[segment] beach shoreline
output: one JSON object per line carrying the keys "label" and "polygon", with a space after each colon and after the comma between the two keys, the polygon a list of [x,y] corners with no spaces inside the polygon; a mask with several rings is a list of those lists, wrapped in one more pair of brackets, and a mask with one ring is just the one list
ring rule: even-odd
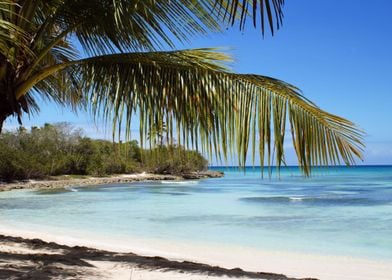
{"label": "beach shoreline", "polygon": [[[216,243],[200,240],[167,239],[165,235],[161,238],[150,238],[146,235],[131,235],[120,232],[111,234],[92,230],[83,230],[78,225],[69,227],[61,224],[62,220],[51,225],[43,223],[34,223],[33,219],[26,219],[22,222],[0,215],[0,273],[23,273],[33,279],[52,279],[45,274],[41,277],[31,276],[30,271],[37,273],[46,273],[53,276],[63,272],[64,279],[105,279],[194,280],[243,279],[240,273],[252,273],[262,271],[272,277],[277,276],[281,278],[254,278],[258,279],[287,279],[366,280],[389,280],[392,273],[392,258],[374,259],[364,252],[356,256],[346,251],[347,255],[323,255],[322,251],[294,251],[288,247],[278,247],[288,251],[277,251],[278,246],[271,250],[232,243]],[[132,175],[122,175],[106,178],[99,178],[99,182],[93,181],[97,178],[86,178],[84,186],[113,183],[122,183],[153,180],[164,181],[163,176],[146,174],[134,174]],[[21,185],[22,189],[38,189],[47,190],[69,186],[83,186],[77,179],[60,181],[59,185],[40,181],[32,182],[37,185]],[[130,260],[136,257],[148,262],[152,260],[162,261],[160,265],[146,267]],[[5,202],[13,197],[13,192],[4,193]],[[169,175],[166,180],[184,180],[184,178],[174,178]],[[14,187],[15,195],[27,195],[23,191],[19,193]],[[96,252],[100,256],[88,255],[89,251]],[[126,261],[116,259],[116,255],[122,256]],[[187,270],[189,263],[196,271]],[[172,182],[176,187],[183,182]],[[29,265],[28,272],[24,265],[26,261]],[[70,257],[75,258],[79,261],[75,264]],[[60,244],[70,248],[59,248]],[[0,279],[11,278],[0,275]],[[287,237],[285,241],[290,242],[291,238]],[[103,256],[108,253],[112,258]],[[215,267],[221,272],[216,274]],[[20,207],[27,207],[23,202]],[[54,215],[55,220],[61,216]],[[50,243],[43,245],[42,241]],[[305,242],[302,247],[306,249]],[[258,276],[259,274],[246,274]],[[163,212],[157,211],[158,215]]]}
{"label": "beach shoreline", "polygon": [[[4,252],[4,248],[16,252],[29,240],[35,240],[39,243],[47,242],[55,247],[59,245],[78,248],[89,248],[94,251],[105,251],[115,255],[129,254],[134,257],[151,258],[157,260],[164,260],[165,266],[161,263],[157,266],[144,267],[134,263],[120,262],[113,260],[92,258],[93,266],[100,271],[102,262],[105,261],[105,267],[104,271],[109,270],[113,276],[105,276],[90,279],[129,279],[130,269],[136,269],[140,279],[235,279],[242,277],[253,279],[288,279],[369,280],[373,279],[388,280],[392,272],[392,262],[345,256],[328,256],[312,254],[274,251],[264,251],[252,248],[199,245],[177,242],[173,243],[161,241],[145,240],[130,237],[128,242],[121,239],[100,239],[93,235],[84,237],[80,236],[60,235],[36,231],[31,231],[5,226],[0,230],[0,251]],[[18,242],[11,246],[6,241],[11,238],[17,238]],[[30,255],[40,254],[40,251],[29,251]],[[257,277],[260,270],[266,278]],[[7,262],[2,260],[3,264],[12,265],[12,261]],[[124,268],[127,272],[127,278],[123,278]],[[160,274],[159,276],[150,276],[152,272]],[[191,268],[187,267],[191,263]]]}
{"label": "beach shoreline", "polygon": [[169,174],[154,174],[150,173],[124,174],[120,174],[103,177],[83,176],[83,178],[75,178],[71,176],[64,175],[58,178],[54,177],[50,179],[17,181],[11,182],[4,182],[0,181],[0,192],[20,189],[29,190],[47,190],[68,187],[81,187],[95,185],[100,185],[118,183],[126,183],[156,181],[169,181],[194,180],[212,178],[218,178],[223,176],[223,172],[207,170],[209,171],[192,172],[175,175]]}

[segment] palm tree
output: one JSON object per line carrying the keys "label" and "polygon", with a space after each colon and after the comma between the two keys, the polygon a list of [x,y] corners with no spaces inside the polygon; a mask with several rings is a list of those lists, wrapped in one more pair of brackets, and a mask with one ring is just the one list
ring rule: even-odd
{"label": "palm tree", "polygon": [[[283,146],[287,121],[290,125],[291,135],[299,162],[305,173],[309,174],[311,166],[354,162],[354,157],[361,157],[361,134],[351,122],[322,110],[301,95],[297,88],[280,80],[254,74],[235,74],[226,66],[231,57],[216,49],[198,49],[167,51],[161,50],[174,47],[173,40],[185,41],[193,35],[220,31],[224,26],[238,24],[242,30],[250,19],[255,26],[261,25],[262,34],[268,25],[272,33],[281,25],[283,0],[116,0],[0,0],[0,133],[5,120],[13,115],[21,122],[22,115],[38,112],[41,100],[50,100],[77,110],[89,110],[93,116],[112,121],[113,131],[118,131],[124,126],[128,137],[133,114],[137,112],[140,117],[140,136],[142,142],[157,123],[166,123],[167,138],[176,138],[179,144],[189,145],[220,157],[232,153],[238,154],[239,165],[245,165],[248,150],[259,154],[262,163],[281,165],[284,161],[284,151]],[[81,57],[77,49],[82,49],[85,56]]]}
{"label": "palm tree", "polygon": [[157,120],[159,121],[155,122],[154,127],[148,132],[147,137],[147,141],[148,139],[151,143],[152,141],[152,146],[149,148],[153,147],[155,148],[156,146],[160,147],[164,146],[164,138],[166,130],[166,124],[161,120]]}

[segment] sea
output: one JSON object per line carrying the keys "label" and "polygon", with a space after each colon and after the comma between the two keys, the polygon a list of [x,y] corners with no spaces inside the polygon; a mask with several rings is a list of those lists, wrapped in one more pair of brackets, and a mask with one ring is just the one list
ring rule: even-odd
{"label": "sea", "polygon": [[265,170],[263,178],[260,168],[252,167],[241,169],[230,167],[214,167],[210,169],[224,171],[224,177],[198,180],[141,182],[82,187],[75,186],[47,191],[18,190],[0,193],[0,227],[6,225],[24,229],[33,229],[65,235],[75,232],[92,233],[122,239],[141,238],[171,242],[181,242],[219,246],[233,245],[246,248],[338,256],[351,256],[372,259],[392,260],[392,166],[358,166],[315,169],[310,178],[304,177],[297,167],[283,167],[279,173],[273,169],[270,178]]}

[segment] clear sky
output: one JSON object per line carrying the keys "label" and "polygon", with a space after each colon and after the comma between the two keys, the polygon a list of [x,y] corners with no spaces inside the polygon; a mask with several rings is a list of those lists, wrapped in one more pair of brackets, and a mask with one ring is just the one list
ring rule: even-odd
{"label": "clear sky", "polygon": [[[365,142],[366,146],[364,164],[392,164],[392,92],[391,88],[392,78],[392,26],[390,15],[392,8],[392,1],[388,0],[321,0],[317,1],[301,0],[286,0],[284,23],[283,27],[272,38],[268,33],[263,40],[260,30],[251,28],[249,20],[247,30],[241,32],[236,28],[229,28],[224,34],[211,34],[207,37],[195,37],[190,44],[177,45],[178,49],[187,48],[228,46],[233,48],[231,52],[235,58],[234,71],[244,73],[253,73],[275,77],[295,85],[300,88],[305,96],[327,111],[347,118],[355,123],[366,132]],[[41,125],[46,122],[59,122],[66,121],[85,129],[86,134],[92,137],[110,137],[110,133],[97,125],[85,114],[81,113],[77,116],[65,109],[61,109],[50,103],[43,103],[39,115],[24,119],[24,126]],[[5,128],[11,129],[16,126],[16,121],[7,121]],[[295,164],[295,159],[289,150],[288,163]],[[137,129],[137,123],[133,129]]]}

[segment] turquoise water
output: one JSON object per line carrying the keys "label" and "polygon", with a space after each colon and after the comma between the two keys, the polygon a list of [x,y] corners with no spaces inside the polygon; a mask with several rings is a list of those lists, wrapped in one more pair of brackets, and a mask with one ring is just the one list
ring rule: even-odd
{"label": "turquoise water", "polygon": [[347,255],[378,259],[392,259],[392,166],[348,168],[340,167],[316,172],[311,179],[303,178],[296,168],[284,168],[279,178],[261,179],[260,169],[247,169],[246,173],[232,168],[225,169],[225,178],[178,182],[157,182],[107,185],[64,189],[53,191],[16,191],[0,193],[0,223],[39,228],[53,228],[65,234],[69,231],[94,232],[102,235],[125,238],[140,237],[171,241],[176,240],[220,245],[233,245],[272,250],[338,255]]}

